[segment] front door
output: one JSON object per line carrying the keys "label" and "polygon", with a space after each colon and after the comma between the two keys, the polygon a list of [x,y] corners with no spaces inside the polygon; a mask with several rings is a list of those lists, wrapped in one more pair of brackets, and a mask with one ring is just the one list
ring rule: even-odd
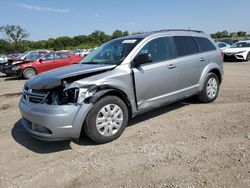
{"label": "front door", "polygon": [[174,57],[171,43],[169,37],[160,37],[150,41],[140,50],[138,54],[145,53],[150,53],[153,61],[149,63],[140,65],[139,67],[135,67],[133,68],[135,83],[135,89],[137,101],[138,110],[146,109],[147,108],[160,105],[169,101],[174,100],[174,93],[179,90],[178,77],[178,65],[177,60],[172,58]]}

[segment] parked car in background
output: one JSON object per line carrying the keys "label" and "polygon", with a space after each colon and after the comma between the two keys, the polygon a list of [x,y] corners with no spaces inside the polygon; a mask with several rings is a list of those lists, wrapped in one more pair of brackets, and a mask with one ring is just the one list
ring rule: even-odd
{"label": "parked car in background", "polygon": [[94,141],[100,143],[105,143],[116,139],[122,134],[126,127],[129,119],[137,115],[163,105],[169,104],[187,97],[196,96],[203,102],[209,103],[214,101],[218,95],[220,85],[223,79],[223,63],[221,55],[221,51],[211,37],[199,31],[183,30],[165,30],[167,31],[140,34],[142,35],[133,35],[112,40],[104,44],[86,57],[80,64],[54,70],[37,76],[26,82],[19,105],[22,116],[21,122],[25,129],[33,136],[39,139],[54,141],[52,140],[78,139],[82,131],[85,131],[86,135]]}
{"label": "parked car in background", "polygon": [[22,63],[25,61],[28,61],[34,57],[34,56],[46,54],[47,53],[51,51],[45,50],[37,50],[35,51],[29,51],[19,55],[20,56],[13,56],[9,57],[7,62],[0,64],[0,72],[1,72],[9,76],[11,76],[13,74],[11,70],[11,68],[15,65]]}
{"label": "parked car in background", "polygon": [[216,42],[222,42],[226,43],[230,45],[235,44],[233,43],[240,41],[237,39],[226,38],[222,39],[217,39]]}
{"label": "parked car in background", "polygon": [[217,42],[217,44],[222,51],[230,47],[232,46],[224,42]]}
{"label": "parked car in background", "polygon": [[37,54],[44,54],[50,52],[50,50],[36,50],[34,51],[28,51],[23,53],[16,57],[9,58],[8,61],[11,62],[15,62],[12,64],[16,64],[14,63],[20,61],[24,60],[29,59],[33,56]]}
{"label": "parked car in background", "polygon": [[31,58],[14,65],[11,68],[11,74],[12,74],[29,79],[40,73],[57,68],[70,65],[72,64],[79,63],[82,59],[82,57],[76,56],[76,55],[65,52],[52,52],[41,55],[39,54],[36,56],[31,57]]}
{"label": "parked car in background", "polygon": [[235,43],[229,48],[228,48],[223,51],[224,55],[224,61],[229,61],[238,60],[249,61],[250,59],[250,40],[245,40],[247,41],[242,41]]}
{"label": "parked car in background", "polygon": [[73,50],[69,52],[71,53],[79,56],[81,56],[81,54],[82,54],[84,50],[78,49],[77,50]]}
{"label": "parked car in background", "polygon": [[0,54],[0,64],[1,64],[8,61],[8,59],[6,55],[2,54]]}
{"label": "parked car in background", "polygon": [[97,48],[92,48],[94,49],[90,48],[92,49],[84,49],[80,50],[82,49],[74,50],[73,50],[69,52],[79,56],[84,57],[85,57]]}

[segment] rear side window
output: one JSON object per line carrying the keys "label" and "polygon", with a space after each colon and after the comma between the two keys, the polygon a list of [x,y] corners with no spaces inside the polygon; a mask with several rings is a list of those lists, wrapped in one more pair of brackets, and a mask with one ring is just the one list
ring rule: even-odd
{"label": "rear side window", "polygon": [[56,58],[55,54],[47,54],[49,55],[45,55],[42,59],[45,61],[52,60],[56,59]]}
{"label": "rear side window", "polygon": [[201,37],[195,37],[195,39],[198,45],[201,52],[204,52],[216,50],[216,48],[209,39]]}
{"label": "rear side window", "polygon": [[173,58],[172,48],[171,47],[170,43],[169,38],[165,37],[161,37],[161,38],[154,39],[148,43],[142,48],[138,54],[147,53],[151,54],[153,62],[157,62],[167,60]]}
{"label": "rear side window", "polygon": [[174,40],[177,52],[177,56],[183,56],[190,55],[198,53],[198,48],[193,37],[185,36],[174,36],[173,38]]}
{"label": "rear side window", "polygon": [[57,59],[64,59],[69,58],[69,56],[63,53],[57,53],[56,56],[57,54]]}

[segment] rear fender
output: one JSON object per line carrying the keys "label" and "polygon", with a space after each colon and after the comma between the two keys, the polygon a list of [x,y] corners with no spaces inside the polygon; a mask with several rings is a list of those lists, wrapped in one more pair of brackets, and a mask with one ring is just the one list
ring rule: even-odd
{"label": "rear fender", "polygon": [[214,63],[211,63],[207,65],[203,71],[200,78],[199,83],[199,91],[202,91],[205,80],[208,73],[215,69],[219,71],[220,72],[220,76],[222,76],[222,74],[220,70],[220,66],[218,64]]}

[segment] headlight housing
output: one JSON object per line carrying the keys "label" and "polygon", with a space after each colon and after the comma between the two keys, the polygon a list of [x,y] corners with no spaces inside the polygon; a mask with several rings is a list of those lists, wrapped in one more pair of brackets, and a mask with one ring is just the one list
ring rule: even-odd
{"label": "headlight housing", "polygon": [[59,92],[61,91],[53,91],[48,95],[46,103],[48,104],[55,105],[61,105],[72,104],[76,104],[78,99],[79,91],[79,89],[77,88],[73,88]]}
{"label": "headlight housing", "polygon": [[62,91],[52,91],[48,96],[46,102],[48,104],[55,105],[59,105],[76,104],[80,104],[84,102],[84,100],[92,96],[96,91],[97,90],[90,90],[87,88],[73,88],[67,89],[67,88]]}

